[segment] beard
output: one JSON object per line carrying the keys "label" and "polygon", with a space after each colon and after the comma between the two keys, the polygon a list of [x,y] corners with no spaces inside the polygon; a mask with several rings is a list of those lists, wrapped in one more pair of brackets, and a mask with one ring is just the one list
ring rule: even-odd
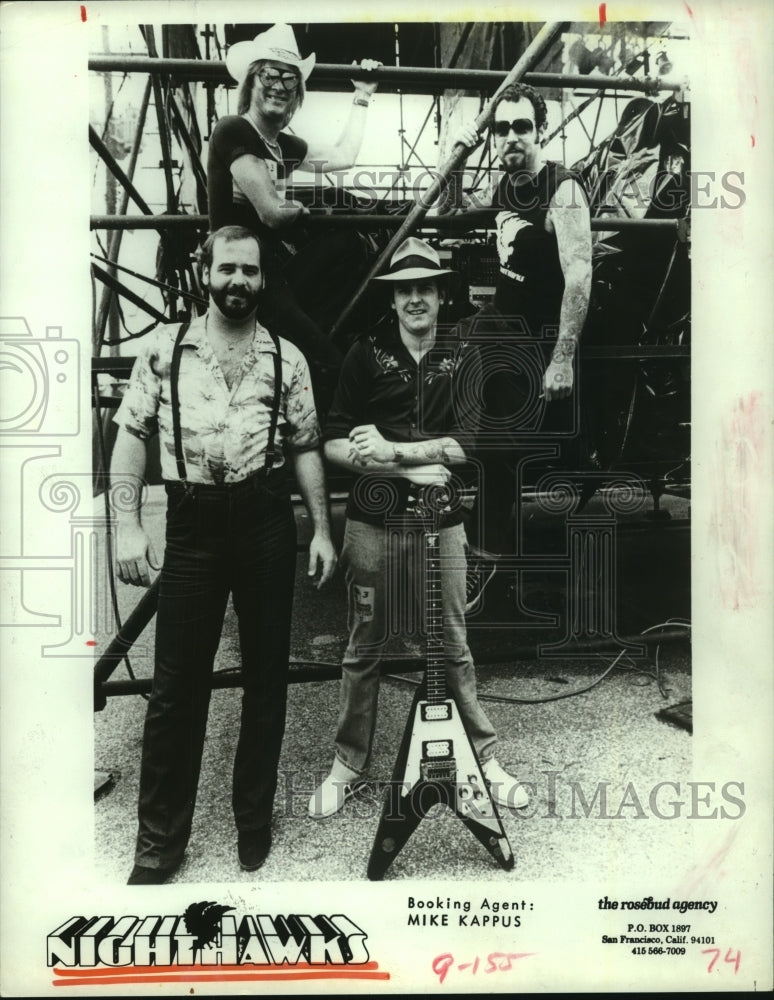
{"label": "beard", "polygon": [[225,317],[232,320],[238,320],[245,319],[253,313],[257,306],[260,293],[257,289],[253,292],[243,288],[236,290],[229,285],[215,289],[210,286],[210,296]]}
{"label": "beard", "polygon": [[519,149],[511,149],[504,151],[501,157],[505,171],[511,173],[522,170],[526,164],[526,157],[523,151]]}

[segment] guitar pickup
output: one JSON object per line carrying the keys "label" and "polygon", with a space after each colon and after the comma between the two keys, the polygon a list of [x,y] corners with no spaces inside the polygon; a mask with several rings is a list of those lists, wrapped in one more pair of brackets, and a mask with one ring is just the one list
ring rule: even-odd
{"label": "guitar pickup", "polygon": [[450,700],[439,703],[423,703],[421,706],[421,715],[422,721],[440,721],[449,720],[452,716],[452,708]]}
{"label": "guitar pickup", "polygon": [[448,781],[455,782],[457,770],[452,740],[448,739],[422,741],[422,759],[420,763],[420,772],[423,779],[427,781]]}

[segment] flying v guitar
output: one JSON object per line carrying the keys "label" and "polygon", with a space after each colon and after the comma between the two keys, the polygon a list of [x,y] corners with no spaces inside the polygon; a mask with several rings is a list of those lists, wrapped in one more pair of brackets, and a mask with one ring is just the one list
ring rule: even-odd
{"label": "flying v guitar", "polygon": [[447,487],[427,486],[410,499],[410,508],[424,532],[425,571],[424,578],[424,606],[427,635],[426,669],[423,681],[414,699],[395,765],[392,781],[388,787],[367,870],[368,879],[379,880],[427,813],[436,804],[443,803],[455,813],[505,870],[513,868],[514,857],[476,753],[465,727],[452,692],[447,690],[445,661],[439,542],[439,524],[441,511],[449,509],[450,493]]}

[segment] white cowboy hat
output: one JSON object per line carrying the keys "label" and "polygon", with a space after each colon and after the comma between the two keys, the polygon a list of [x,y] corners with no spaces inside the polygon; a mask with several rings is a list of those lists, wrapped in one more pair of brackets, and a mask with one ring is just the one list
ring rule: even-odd
{"label": "white cowboy hat", "polygon": [[304,81],[310,76],[317,56],[313,53],[304,59],[300,56],[292,28],[286,24],[276,24],[254,37],[253,41],[242,41],[231,45],[226,54],[226,66],[229,74],[240,84],[246,76],[250,65],[257,60],[264,59],[287,64],[298,69]]}
{"label": "white cowboy hat", "polygon": [[408,237],[395,251],[391,259],[390,266],[387,272],[373,279],[379,281],[409,281],[415,279],[434,277],[455,273],[453,270],[441,268],[439,255],[431,246],[421,239],[414,237]]}

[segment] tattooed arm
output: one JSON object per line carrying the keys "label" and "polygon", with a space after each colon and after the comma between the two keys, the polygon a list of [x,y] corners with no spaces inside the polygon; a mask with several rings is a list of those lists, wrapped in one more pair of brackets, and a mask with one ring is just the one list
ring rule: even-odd
{"label": "tattooed arm", "polygon": [[373,424],[356,426],[350,433],[349,441],[353,450],[353,460],[363,468],[382,469],[386,466],[397,466],[401,468],[438,463],[445,465],[463,463],[466,459],[465,452],[457,441],[450,436],[408,443],[396,443],[387,441]]}
{"label": "tattooed arm", "polygon": [[[381,476],[407,478],[416,483],[447,482],[450,474],[445,462],[431,457],[431,455],[445,453],[447,461],[461,461],[465,458],[456,458],[456,454],[463,455],[462,451],[453,439],[444,438],[426,442],[416,442],[409,445],[394,445],[402,457],[402,449],[410,449],[412,453],[409,457],[414,461],[387,459],[380,459],[362,455],[350,438],[336,438],[325,442],[325,456],[331,462],[353,473],[376,473]],[[448,441],[456,446],[452,449],[427,447]],[[384,442],[391,454],[393,450],[392,442]],[[421,457],[418,446],[425,448],[425,457]]]}
{"label": "tattooed arm", "polygon": [[573,360],[588,308],[591,285],[591,237],[588,205],[581,187],[575,180],[567,180],[559,185],[549,208],[548,219],[556,235],[559,256],[565,282],[561,307],[559,333],[552,359],[546,371],[544,381],[547,400],[570,395],[573,387]]}

